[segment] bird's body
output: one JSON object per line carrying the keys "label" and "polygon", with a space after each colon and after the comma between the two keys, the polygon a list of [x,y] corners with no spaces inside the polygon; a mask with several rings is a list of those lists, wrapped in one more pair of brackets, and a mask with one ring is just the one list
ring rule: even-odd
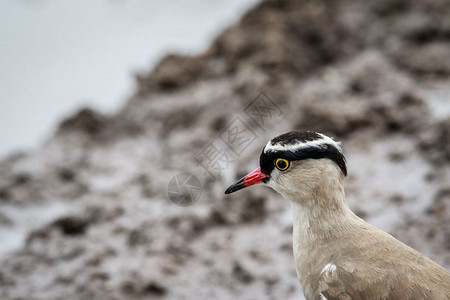
{"label": "bird's body", "polygon": [[[367,223],[355,215],[348,209],[343,209],[339,216],[323,218],[325,216],[305,213],[306,209],[294,201],[292,207],[294,216],[293,237],[293,243],[294,257],[298,276],[307,299],[450,299],[450,277],[446,270],[428,258],[397,240],[390,235]],[[447,290],[443,289],[447,285]]]}
{"label": "bird's body", "polygon": [[355,215],[346,204],[343,182],[347,172],[343,155],[339,145],[328,137],[312,132],[291,132],[272,139],[264,148],[260,161],[260,175],[256,170],[230,187],[228,193],[252,184],[263,182],[277,191],[291,202],[293,214],[293,247],[296,270],[307,300],[376,299],[450,299],[450,273],[438,264],[379,229],[367,223]]}

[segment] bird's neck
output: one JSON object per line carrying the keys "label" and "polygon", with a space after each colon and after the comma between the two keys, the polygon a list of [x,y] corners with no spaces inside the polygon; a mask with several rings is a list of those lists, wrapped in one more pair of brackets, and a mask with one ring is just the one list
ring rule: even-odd
{"label": "bird's neck", "polygon": [[[309,193],[298,193],[289,197],[292,205],[293,217],[293,248],[298,274],[300,278],[312,254],[319,255],[325,260],[327,255],[328,250],[332,244],[354,227],[359,222],[359,218],[355,216],[346,203],[343,185],[343,178],[329,179],[326,183],[318,185]],[[315,257],[316,261],[320,258]]]}
{"label": "bird's neck", "polygon": [[328,178],[327,182],[323,182],[314,187],[307,193],[296,193],[292,195],[285,195],[290,201],[292,205],[293,215],[294,234],[306,239],[332,236],[338,234],[347,227],[348,222],[357,218],[349,208],[346,202],[342,177]]}

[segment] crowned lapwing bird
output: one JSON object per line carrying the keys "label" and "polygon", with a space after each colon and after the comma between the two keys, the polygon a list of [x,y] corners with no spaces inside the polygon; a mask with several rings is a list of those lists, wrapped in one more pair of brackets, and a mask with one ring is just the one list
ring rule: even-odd
{"label": "crowned lapwing bird", "polygon": [[343,182],[347,174],[346,162],[340,144],[326,135],[310,131],[293,131],[275,137],[266,144],[260,156],[260,167],[231,185],[224,193],[229,194],[249,186],[262,183],[274,189],[291,203],[293,214],[293,245],[294,259],[298,277],[307,300],[362,299],[450,299],[450,273],[432,260],[399,241],[387,233],[367,223],[352,212],[346,202]]}

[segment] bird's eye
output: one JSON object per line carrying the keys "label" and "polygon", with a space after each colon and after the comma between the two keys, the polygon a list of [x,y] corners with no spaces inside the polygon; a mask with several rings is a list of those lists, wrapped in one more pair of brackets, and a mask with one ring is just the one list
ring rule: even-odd
{"label": "bird's eye", "polygon": [[281,158],[278,158],[275,163],[276,167],[280,170],[283,171],[287,169],[288,169],[289,165],[289,161],[285,159]]}

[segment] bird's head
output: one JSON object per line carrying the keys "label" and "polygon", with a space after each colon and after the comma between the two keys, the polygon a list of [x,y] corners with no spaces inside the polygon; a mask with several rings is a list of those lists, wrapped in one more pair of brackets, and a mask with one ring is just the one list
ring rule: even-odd
{"label": "bird's head", "polygon": [[261,183],[268,185],[281,194],[286,197],[301,193],[307,194],[312,193],[321,185],[323,186],[325,180],[343,179],[347,174],[346,163],[339,143],[326,135],[310,131],[292,131],[276,137],[269,141],[263,149],[260,158],[260,167],[242,178],[230,186],[224,193],[229,194],[249,186]]}

